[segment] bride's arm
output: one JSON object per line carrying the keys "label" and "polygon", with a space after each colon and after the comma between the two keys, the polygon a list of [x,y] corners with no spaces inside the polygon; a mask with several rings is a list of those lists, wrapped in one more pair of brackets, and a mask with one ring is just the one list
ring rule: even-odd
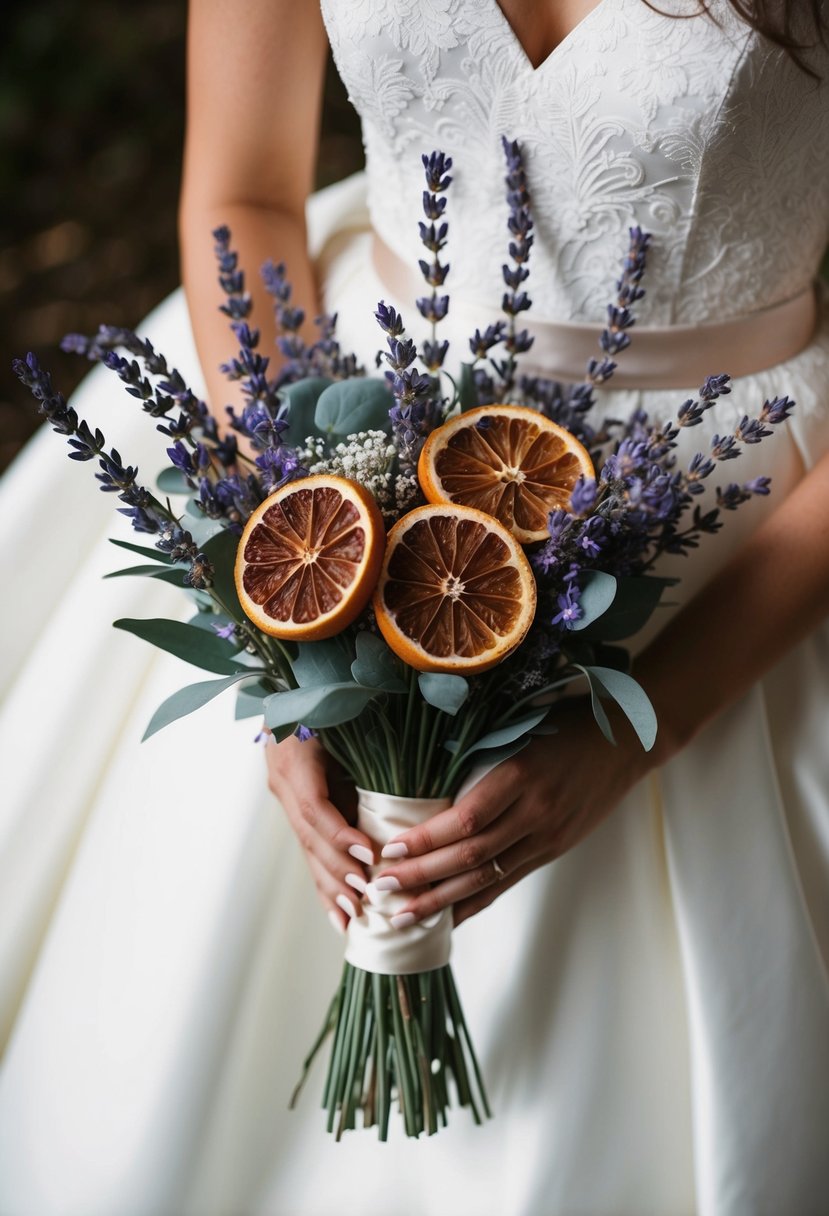
{"label": "bride's arm", "polygon": [[[619,746],[609,745],[598,733],[586,703],[571,704],[560,715],[554,748],[546,738],[536,740],[477,784],[460,802],[419,828],[395,838],[407,846],[409,860],[390,864],[384,874],[395,877],[404,890],[435,882],[431,890],[412,899],[407,910],[419,920],[452,903],[457,924],[483,908],[521,878],[575,846],[608,816],[636,781],[677,753],[715,716],[737,700],[791,648],[806,637],[829,613],[829,456],[828,452],[711,582],[679,612],[638,659],[634,672],[654,700],[660,723],[655,751],[646,755],[628,730],[614,719]],[[491,861],[494,857],[506,875],[501,881]]]}
{"label": "bride's arm", "polygon": [[[304,205],[313,183],[327,42],[318,4],[311,0],[249,0],[241,5],[225,0],[191,0],[188,35],[188,112],[180,214],[182,275],[211,410],[223,424],[225,403],[241,404],[239,392],[216,369],[239,349],[224,315],[217,310],[221,299],[211,232],[219,225],[229,225],[254,303],[252,322],[261,332],[261,350],[277,362],[272,302],[260,283],[259,268],[269,258],[286,263],[296,302],[311,320],[318,314],[316,286],[306,246]],[[360,895],[345,878],[365,884],[364,861],[371,858],[371,841],[348,824],[341,812],[353,791],[337,782],[337,774],[316,745],[291,739],[278,748],[270,742],[267,749],[270,786],[280,801],[302,845],[324,906],[342,928],[344,907],[360,913]]]}
{"label": "bride's arm", "polygon": [[261,351],[277,360],[272,302],[262,286],[258,270],[268,258],[286,262],[296,301],[311,319],[317,314],[316,285],[306,249],[304,206],[313,184],[327,43],[318,4],[305,0],[248,0],[243,6],[226,0],[191,0],[188,25],[187,120],[179,221],[183,281],[211,409],[223,424],[225,403],[239,403],[238,391],[216,369],[238,350],[226,317],[217,310],[221,299],[211,233],[219,224],[229,225],[254,302],[252,323],[262,331]]}

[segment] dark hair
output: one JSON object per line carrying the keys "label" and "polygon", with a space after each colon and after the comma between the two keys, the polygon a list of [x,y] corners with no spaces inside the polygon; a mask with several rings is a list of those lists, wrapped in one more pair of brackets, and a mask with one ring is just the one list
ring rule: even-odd
{"label": "dark hair", "polygon": [[[819,43],[826,46],[829,32],[829,17],[824,9],[823,0],[727,0],[735,12],[750,26],[773,43],[785,50],[798,66],[810,76],[817,78],[817,74],[804,58],[803,53],[813,48]],[[709,7],[709,0],[698,0],[699,8],[691,17],[704,13],[716,21]],[[675,15],[665,13],[649,0],[644,1],[649,7],[666,16]]]}

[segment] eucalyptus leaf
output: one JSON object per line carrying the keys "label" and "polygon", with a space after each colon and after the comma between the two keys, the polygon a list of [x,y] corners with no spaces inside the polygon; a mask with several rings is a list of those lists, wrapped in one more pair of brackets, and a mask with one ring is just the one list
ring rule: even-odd
{"label": "eucalyptus leaf", "polygon": [[315,729],[332,727],[357,717],[365,707],[377,694],[377,690],[363,687],[350,682],[300,688],[273,694],[265,701],[265,720],[270,729],[290,723],[300,723]]}
{"label": "eucalyptus leaf", "polygon": [[351,679],[352,655],[340,639],[336,637],[330,639],[312,642],[301,642],[297,644],[297,656],[292,661],[293,674],[301,688],[312,688],[339,683],[348,683]]}
{"label": "eucalyptus leaf", "polygon": [[617,703],[630,722],[645,750],[650,751],[655,742],[657,730],[657,719],[652,705],[644,690],[633,677],[609,667],[592,666],[583,668],[590,683],[591,697],[604,695]]}
{"label": "eucalyptus leaf", "polygon": [[469,696],[469,684],[464,677],[446,673],[436,673],[426,672],[418,675],[418,685],[423,698],[431,705],[451,715],[455,715]]}
{"label": "eucalyptus leaf", "polygon": [[351,666],[351,675],[358,684],[391,693],[404,693],[408,691],[408,686],[401,674],[401,663],[382,638],[367,631],[360,631],[356,636],[356,657]]}
{"label": "eucalyptus leaf", "polygon": [[159,474],[156,480],[157,487],[162,493],[175,495],[191,493],[192,489],[188,484],[183,473],[177,467],[165,467]]}
{"label": "eucalyptus leaf", "polygon": [[227,675],[245,671],[249,667],[234,658],[234,648],[225,640],[204,630],[183,622],[159,618],[145,620],[122,618],[114,622],[114,627],[130,633],[173,655],[205,670]]}
{"label": "eucalyptus leaf", "polygon": [[600,697],[603,686],[592,678],[590,674],[590,669],[579,665],[581,670],[587,675],[591,700],[591,706],[594,718],[602,733],[607,740],[615,745],[616,741],[608,718],[601,701]]}
{"label": "eucalyptus leaf", "polygon": [[579,632],[605,614],[613,602],[617,592],[617,580],[613,575],[599,571],[588,571],[582,578],[580,586],[580,599],[579,603],[582,615],[571,627],[573,631]]}
{"label": "eucalyptus leaf", "polygon": [[488,770],[494,769],[497,765],[509,759],[520,752],[528,745],[531,740],[531,734],[527,734],[500,748],[490,749],[483,762],[487,765]]}
{"label": "eucalyptus leaf", "polygon": [[458,387],[458,392],[461,412],[465,412],[478,407],[479,403],[472,364],[462,363]]}
{"label": "eucalyptus leaf", "polygon": [[[509,744],[530,732],[543,721],[549,711],[548,706],[541,709],[516,721],[496,729],[484,735],[463,751],[464,757],[479,751],[498,748]],[[458,740],[450,740],[443,746],[452,753],[458,754]]]}
{"label": "eucalyptus leaf", "polygon": [[215,626],[221,628],[225,627],[231,623],[228,617],[223,614],[214,612],[210,610],[199,610],[194,616],[189,619],[187,623],[192,627],[216,634]]}
{"label": "eucalyptus leaf", "polygon": [[110,542],[114,545],[155,561],[161,563],[170,564],[171,560],[170,556],[158,549],[139,545],[119,539],[113,538],[109,538]]}
{"label": "eucalyptus leaf", "polygon": [[167,566],[151,565],[142,565],[123,569],[116,571],[109,572],[103,576],[105,579],[128,576],[146,576],[182,588],[187,588],[184,579],[187,567],[183,565]]}
{"label": "eucalyptus leaf", "polygon": [[240,720],[264,714],[264,702],[267,697],[273,694],[273,689],[260,680],[256,680],[242,684],[237,691],[235,713],[235,719]]}
{"label": "eucalyptus leaf", "polygon": [[317,403],[315,413],[315,426],[326,435],[344,436],[366,430],[388,430],[390,426],[389,411],[394,404],[394,398],[382,380],[361,377],[335,382],[324,390]]}
{"label": "eucalyptus leaf", "polygon": [[232,675],[221,680],[211,680],[187,686],[179,690],[161,704],[152,716],[142,739],[144,741],[172,722],[188,715],[198,709],[245,677],[244,673]]}
{"label": "eucalyptus leaf", "polygon": [[225,610],[234,620],[245,620],[245,615],[240,604],[236,590],[234,574],[236,554],[238,548],[239,538],[228,530],[224,528],[203,544],[203,552],[214,567],[214,577],[212,590]]}
{"label": "eucalyptus leaf", "polygon": [[665,587],[673,584],[674,580],[649,576],[631,576],[619,580],[616,596],[610,609],[598,620],[585,626],[583,636],[609,642],[622,640],[635,634],[645,625],[658,605]]}
{"label": "eucalyptus leaf", "polygon": [[298,446],[308,437],[321,433],[315,423],[315,413],[318,400],[323,391],[333,383],[328,377],[309,377],[280,388],[280,395],[285,403],[278,416],[289,424],[282,435],[283,442],[292,446]]}

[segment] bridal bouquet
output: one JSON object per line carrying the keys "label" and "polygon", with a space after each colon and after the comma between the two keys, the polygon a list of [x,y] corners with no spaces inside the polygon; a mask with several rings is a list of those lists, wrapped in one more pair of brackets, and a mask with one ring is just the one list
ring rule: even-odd
{"label": "bridal bouquet", "polygon": [[[525,289],[533,237],[527,182],[518,145],[504,141],[509,236],[502,318],[475,332],[459,376],[449,376],[439,327],[450,307],[444,288],[451,159],[438,152],[424,158],[423,274],[428,291],[415,303],[430,332],[417,348],[397,311],[380,302],[375,317],[385,337],[385,376],[370,378],[337,343],[334,317],[319,318],[317,341],[305,344],[283,267],[267,264],[262,273],[275,305],[283,364],[274,376],[250,320],[251,302],[226,228],[214,233],[224,304],[240,351],[223,370],[245,395],[240,413],[229,407],[226,433],[159,352],[130,331],[103,326],[92,340],[71,335],[64,345],[110,367],[170,441],[170,462],[152,490],[63,399],[33,355],[15,365],[56,431],[68,437],[72,460],[97,462],[97,479],[152,546],[114,540],[144,561],[110,576],[142,575],[182,586],[195,602],[191,621],[121,619],[114,624],[216,676],[178,690],[153,714],[147,736],[235,686],[237,718],[261,714],[275,738],[316,736],[359,787],[358,825],[375,843],[375,857],[394,857],[394,837],[452,802],[480,761],[490,766],[523,748],[567,689],[588,690],[599,729],[613,740],[605,703],[616,702],[646,749],[653,745],[657,724],[647,696],[631,676],[625,641],[646,624],[669,581],[652,573],[661,553],[683,554],[721,527],[721,514],[770,489],[767,477],[721,487],[707,510],[699,502],[712,473],[787,417],[793,403],[776,398],[679,468],[674,451],[680,428],[695,426],[729,386],[727,375],[711,376],[671,420],[591,421],[596,389],[608,382],[630,338],[650,237],[633,228],[597,355],[576,386],[520,375],[520,358],[533,341],[517,320],[531,305]],[[438,1131],[454,1098],[479,1121],[490,1111],[450,966],[451,908],[418,925],[401,912],[403,897],[373,882],[366,915],[350,920],[343,977],[304,1071],[329,1033],[333,1040],[324,1094],[330,1132],[376,1125],[385,1140],[395,1097],[407,1136]]]}

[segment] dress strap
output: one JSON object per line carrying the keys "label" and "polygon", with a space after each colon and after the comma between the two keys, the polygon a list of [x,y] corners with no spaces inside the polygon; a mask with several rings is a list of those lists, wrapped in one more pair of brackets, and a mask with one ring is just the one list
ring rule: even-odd
{"label": "dress strap", "polygon": [[[816,330],[818,315],[816,288],[814,284],[789,299],[753,313],[722,321],[663,327],[634,326],[631,347],[620,355],[612,383],[613,389],[676,389],[701,385],[707,376],[728,373],[733,379],[766,370],[792,358],[808,346]],[[522,361],[522,371],[571,383],[583,380],[588,360],[602,356],[600,345],[602,326],[528,319],[521,324],[535,337],[534,345]],[[382,282],[399,301],[412,301],[426,289],[415,273],[374,233],[372,252],[374,266]],[[480,315],[480,306],[451,295],[451,312],[458,322],[469,316],[469,336],[487,320]]]}

